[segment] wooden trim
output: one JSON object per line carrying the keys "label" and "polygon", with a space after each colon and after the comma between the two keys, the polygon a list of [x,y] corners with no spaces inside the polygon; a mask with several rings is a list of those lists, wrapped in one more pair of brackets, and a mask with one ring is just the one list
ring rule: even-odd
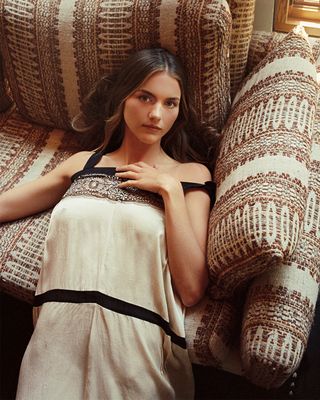
{"label": "wooden trim", "polygon": [[289,7],[288,14],[288,19],[296,19],[306,21],[313,22],[317,21],[317,18],[319,18],[319,11],[312,10],[298,7]]}
{"label": "wooden trim", "polygon": [[308,34],[312,36],[320,37],[320,11],[315,8],[310,9],[305,7],[290,6],[290,0],[276,0],[275,3],[274,26],[274,30],[282,32],[288,32],[301,22],[305,29]]}
{"label": "wooden trim", "polygon": [[306,7],[304,6],[310,7],[314,7],[319,8],[320,6],[320,2],[317,0],[314,1],[310,0],[293,0],[293,6],[298,6]]}

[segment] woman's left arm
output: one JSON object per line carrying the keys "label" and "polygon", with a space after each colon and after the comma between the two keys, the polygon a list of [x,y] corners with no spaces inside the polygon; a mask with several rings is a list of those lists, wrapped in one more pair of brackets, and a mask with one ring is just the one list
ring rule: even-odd
{"label": "woman's left arm", "polygon": [[172,189],[166,190],[162,195],[165,205],[166,234],[169,262],[171,273],[175,287],[181,298],[185,306],[191,306],[197,303],[203,296],[208,284],[208,273],[206,261],[206,250],[210,202],[208,194],[201,190],[191,190],[185,196],[182,189],[173,185]]}
{"label": "woman's left arm", "polygon": [[[120,167],[117,176],[129,179],[118,186],[125,187],[131,186],[158,193],[162,196],[165,207],[166,238],[170,270],[175,288],[185,306],[191,306],[197,303],[203,296],[208,283],[208,272],[206,262],[206,250],[210,204],[210,199],[207,193],[202,190],[191,190],[185,195],[180,181],[170,175],[162,173],[143,163]],[[209,171],[203,166],[195,165],[197,181],[206,181],[211,179]]]}

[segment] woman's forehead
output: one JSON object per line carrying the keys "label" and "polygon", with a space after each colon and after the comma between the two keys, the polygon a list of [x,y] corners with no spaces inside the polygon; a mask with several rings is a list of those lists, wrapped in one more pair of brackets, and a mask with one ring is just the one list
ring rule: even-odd
{"label": "woman's forehead", "polygon": [[147,91],[155,95],[160,95],[164,97],[173,98],[181,98],[181,92],[180,85],[177,79],[173,77],[165,71],[161,71],[155,73],[145,80],[142,84],[138,89]]}

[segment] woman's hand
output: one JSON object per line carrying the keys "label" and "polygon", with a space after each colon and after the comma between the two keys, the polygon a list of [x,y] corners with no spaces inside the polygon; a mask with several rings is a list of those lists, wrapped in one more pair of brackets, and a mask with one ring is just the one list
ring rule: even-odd
{"label": "woman's hand", "polygon": [[156,165],[152,166],[144,162],[139,162],[131,164],[125,165],[116,168],[116,176],[120,178],[127,179],[117,186],[121,188],[132,187],[160,194],[163,197],[165,193],[174,190],[182,190],[181,183],[171,175],[167,173],[160,172]]}

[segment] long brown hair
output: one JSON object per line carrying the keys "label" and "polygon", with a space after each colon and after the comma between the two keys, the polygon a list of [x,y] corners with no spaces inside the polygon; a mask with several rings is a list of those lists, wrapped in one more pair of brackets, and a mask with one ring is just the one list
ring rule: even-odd
{"label": "long brown hair", "polygon": [[[178,117],[170,130],[162,139],[161,146],[168,155],[180,162],[187,162],[194,161],[210,165],[209,161],[213,161],[210,153],[211,160],[208,160],[208,150],[213,148],[218,137],[213,128],[199,120],[194,108],[191,94],[187,92],[187,86],[186,75],[178,58],[163,48],[150,48],[133,53],[116,73],[101,78],[84,100],[81,113],[73,121],[73,128],[79,131],[104,129],[105,136],[102,144],[99,149],[105,153],[113,151],[119,148],[123,139],[124,129],[123,111],[125,100],[131,95],[154,73],[164,71],[179,82],[181,93],[181,97]],[[207,143],[209,138],[212,143]]]}

